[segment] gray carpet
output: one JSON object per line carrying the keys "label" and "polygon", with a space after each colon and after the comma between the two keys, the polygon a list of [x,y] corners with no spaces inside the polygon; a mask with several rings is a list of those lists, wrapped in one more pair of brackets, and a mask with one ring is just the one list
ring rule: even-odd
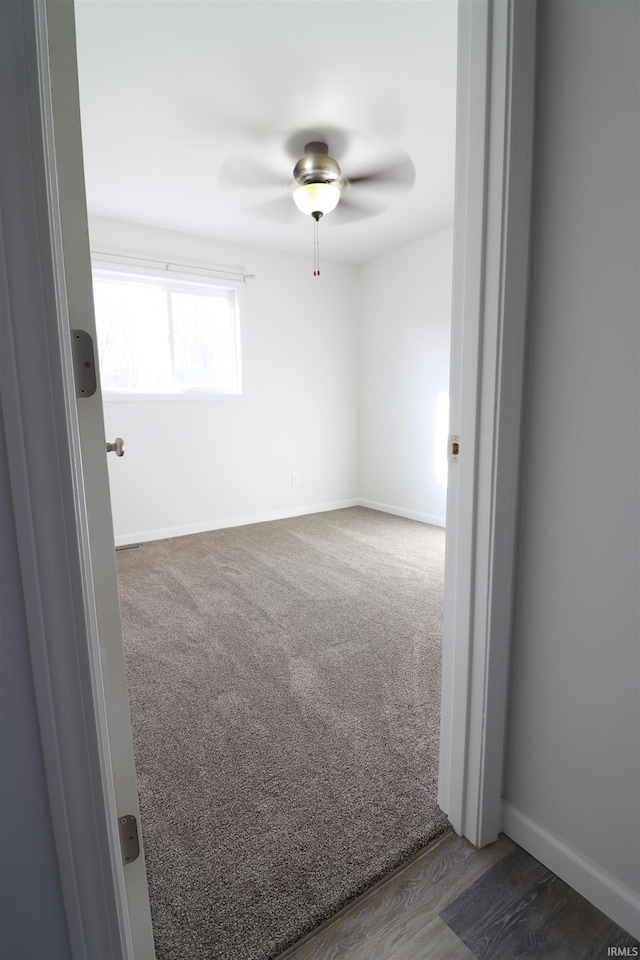
{"label": "gray carpet", "polygon": [[444,530],[361,508],[354,508],[154,542],[116,553],[144,838],[158,960],[266,960],[277,955],[447,828],[447,820],[436,804],[444,555]]}

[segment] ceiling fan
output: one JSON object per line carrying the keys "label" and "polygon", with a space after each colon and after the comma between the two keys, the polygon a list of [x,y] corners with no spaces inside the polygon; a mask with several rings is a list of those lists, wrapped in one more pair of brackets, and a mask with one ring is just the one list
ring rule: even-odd
{"label": "ceiling fan", "polygon": [[[288,137],[284,145],[285,157],[296,162],[288,177],[284,161],[278,161],[281,173],[247,157],[231,157],[221,168],[221,182],[232,188],[277,188],[279,196],[255,206],[245,207],[248,213],[273,222],[289,222],[297,216],[296,209],[314,218],[314,275],[320,274],[317,259],[317,224],[322,217],[331,213],[331,219],[335,224],[352,222],[375,216],[383,212],[399,193],[410,190],[415,180],[415,168],[407,153],[401,150],[384,148],[365,137],[334,128],[324,133],[313,131],[298,131]],[[345,155],[341,166],[330,152],[329,142],[333,142],[332,152]],[[370,157],[377,153],[381,156],[377,163],[373,160],[363,163],[363,156]]]}
{"label": "ceiling fan", "polygon": [[[263,219],[281,223],[296,219],[296,207],[311,215],[318,212],[324,215],[331,211],[324,206],[332,197],[332,222],[342,224],[369,218],[382,212],[403,192],[410,191],[415,180],[415,168],[407,153],[397,148],[390,148],[364,134],[345,131],[339,128],[326,128],[322,130],[301,130],[289,135],[285,140],[260,147],[260,159],[256,160],[251,153],[234,154],[221,166],[220,177],[223,186],[235,190],[255,190],[270,191],[272,200],[255,205],[244,206],[246,212]],[[322,208],[306,209],[313,195],[324,195]]]}

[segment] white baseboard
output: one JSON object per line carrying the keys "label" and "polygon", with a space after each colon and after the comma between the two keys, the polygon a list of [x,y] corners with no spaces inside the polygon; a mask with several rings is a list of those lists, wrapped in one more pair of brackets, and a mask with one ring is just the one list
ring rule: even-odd
{"label": "white baseboard", "polygon": [[346,508],[360,505],[360,500],[353,499],[286,509],[232,517],[173,527],[115,535],[115,546],[119,546],[165,539],[215,530],[317,513]]}
{"label": "white baseboard", "polygon": [[446,524],[445,517],[440,517],[433,515],[390,505],[367,500],[359,499],[358,505],[382,512],[441,527],[445,527]]}
{"label": "white baseboard", "polygon": [[564,841],[530,818],[508,801],[503,800],[503,832],[568,884],[621,927],[640,940],[640,897],[636,893]]}

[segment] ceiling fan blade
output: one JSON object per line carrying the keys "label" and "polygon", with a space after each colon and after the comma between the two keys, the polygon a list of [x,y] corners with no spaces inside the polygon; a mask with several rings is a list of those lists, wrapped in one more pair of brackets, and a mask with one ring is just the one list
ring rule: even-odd
{"label": "ceiling fan blade", "polygon": [[347,178],[350,185],[361,184],[381,185],[400,188],[406,190],[411,188],[415,181],[415,167],[408,155],[404,154],[395,161],[380,168],[361,172],[354,175],[347,173]]}
{"label": "ceiling fan blade", "polygon": [[286,196],[277,200],[270,201],[246,209],[246,212],[255,217],[275,223],[287,224],[292,222],[297,217],[302,217],[302,215],[295,206],[290,196]]}
{"label": "ceiling fan blade", "polygon": [[247,157],[235,155],[226,159],[220,167],[219,178],[222,185],[226,187],[245,189],[261,188],[266,189],[274,187],[281,189],[287,185],[287,180],[261,164]]}
{"label": "ceiling fan blade", "polygon": [[336,226],[356,222],[374,217],[384,211],[384,205],[366,203],[362,200],[358,201],[343,195],[337,207],[332,213],[328,215]]}

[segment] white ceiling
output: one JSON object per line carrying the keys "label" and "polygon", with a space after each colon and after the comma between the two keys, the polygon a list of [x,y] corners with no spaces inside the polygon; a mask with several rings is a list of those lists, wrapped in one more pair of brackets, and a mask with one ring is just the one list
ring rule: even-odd
{"label": "white ceiling", "polygon": [[[341,223],[336,211],[319,224],[322,258],[360,263],[450,224],[453,218],[457,6],[455,0],[76,0],[79,73],[88,208],[92,213],[300,253],[312,248],[312,221],[288,201],[294,154],[285,147],[296,130],[327,136],[329,147],[347,177],[389,162],[404,150],[415,167],[415,182],[410,191],[356,182],[347,198],[375,204],[380,212],[361,220]],[[230,182],[254,172],[256,165],[265,170],[265,186],[240,187]],[[279,198],[288,222],[266,219]]]}

